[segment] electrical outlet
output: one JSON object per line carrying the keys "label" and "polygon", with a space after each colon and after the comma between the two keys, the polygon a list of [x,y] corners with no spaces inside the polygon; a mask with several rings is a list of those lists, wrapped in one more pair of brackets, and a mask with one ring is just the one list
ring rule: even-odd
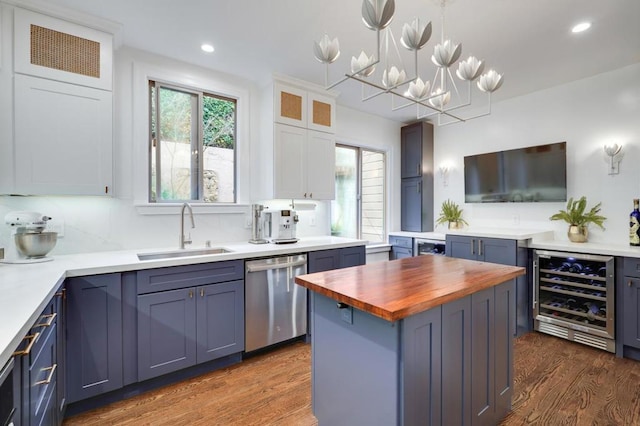
{"label": "electrical outlet", "polygon": [[251,215],[247,215],[246,217],[245,226],[247,229],[251,229],[252,228],[253,220]]}
{"label": "electrical outlet", "polygon": [[341,314],[341,320],[349,324],[353,324],[353,307],[349,306],[340,310]]}

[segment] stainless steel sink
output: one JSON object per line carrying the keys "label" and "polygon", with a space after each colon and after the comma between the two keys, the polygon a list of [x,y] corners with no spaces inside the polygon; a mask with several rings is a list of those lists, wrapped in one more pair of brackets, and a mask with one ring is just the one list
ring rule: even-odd
{"label": "stainless steel sink", "polygon": [[151,260],[155,260],[177,258],[196,256],[230,253],[231,251],[224,248],[205,248],[203,249],[183,250],[169,251],[165,252],[147,253],[141,253],[137,255],[140,261]]}

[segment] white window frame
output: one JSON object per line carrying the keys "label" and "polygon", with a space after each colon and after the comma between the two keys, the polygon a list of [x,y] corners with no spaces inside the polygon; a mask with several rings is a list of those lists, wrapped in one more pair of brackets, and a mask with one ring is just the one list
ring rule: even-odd
{"label": "white window frame", "polygon": [[170,82],[175,85],[194,88],[209,93],[236,99],[236,143],[235,150],[236,166],[236,203],[218,203],[190,202],[195,213],[205,213],[246,214],[250,203],[250,182],[251,168],[249,140],[250,130],[250,91],[246,88],[224,79],[214,72],[199,73],[186,66],[160,66],[139,62],[133,62],[133,103],[132,156],[133,200],[139,214],[171,214],[180,212],[181,203],[149,203],[150,173],[150,164],[149,145],[150,135],[149,116],[149,81]]}
{"label": "white window frame", "polygon": [[[366,146],[346,141],[336,141],[335,148],[344,147],[357,150],[357,207],[357,234],[356,238],[362,239],[362,150],[367,151],[380,153],[384,155],[384,192],[383,201],[384,213],[382,241],[376,242],[372,241],[368,243],[373,245],[386,243],[389,225],[389,210],[388,199],[390,184],[389,163],[390,165],[390,152],[386,149],[376,147]],[[331,217],[329,223],[332,224],[334,218]]]}
{"label": "white window frame", "polygon": [[[237,114],[238,100],[222,94],[203,91],[196,88],[180,86],[172,83],[155,80],[154,83],[154,90],[156,90],[156,112],[159,107],[159,99],[158,91],[162,88],[178,91],[186,94],[195,95],[198,104],[191,107],[195,110],[196,123],[192,130],[192,138],[191,142],[192,148],[198,150],[196,173],[193,174],[194,170],[191,170],[192,190],[194,186],[197,188],[197,199],[193,198],[186,200],[161,200],[151,201],[151,185],[149,185],[148,199],[150,203],[156,203],[160,204],[169,203],[201,203],[204,196],[204,151],[205,153],[202,116],[203,112],[203,97],[213,97],[224,100],[235,101],[236,115],[236,127],[237,125]],[[231,202],[219,202],[220,205],[231,204],[235,204],[237,197],[236,182],[237,184],[237,158],[236,153],[237,137],[234,133],[234,169],[233,173],[234,185],[234,200]],[[160,170],[156,170],[156,174],[158,178],[156,184],[156,192],[161,189],[160,180],[161,175]],[[160,141],[157,141],[156,154],[157,152],[156,164],[160,164]],[[149,172],[151,181],[152,168],[150,165]],[[151,122],[151,113],[149,119],[149,126]],[[150,136],[149,144],[153,143]],[[156,121],[161,122],[157,116]],[[208,204],[218,204],[216,203],[205,203]],[[159,132],[158,128],[155,132]]]}

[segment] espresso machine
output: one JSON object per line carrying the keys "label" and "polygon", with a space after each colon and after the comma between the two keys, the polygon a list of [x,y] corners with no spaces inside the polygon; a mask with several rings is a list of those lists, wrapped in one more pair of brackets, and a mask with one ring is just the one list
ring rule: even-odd
{"label": "espresso machine", "polygon": [[294,243],[298,241],[296,237],[296,232],[297,222],[299,221],[297,213],[295,210],[285,209],[287,210],[276,210],[266,213],[267,219],[269,226],[269,235],[273,243],[278,244]]}

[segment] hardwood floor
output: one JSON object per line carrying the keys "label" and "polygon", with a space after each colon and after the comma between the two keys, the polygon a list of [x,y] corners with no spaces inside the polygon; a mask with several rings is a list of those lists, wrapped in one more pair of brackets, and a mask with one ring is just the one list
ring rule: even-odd
{"label": "hardwood floor", "polygon": [[[64,426],[82,425],[318,425],[311,411],[311,386],[310,345],[296,343],[273,352],[246,360],[241,364],[160,389],[64,420]],[[530,333],[517,339],[515,345],[515,383],[512,411],[500,425],[640,425],[640,362],[617,358],[609,353],[538,333]]]}

